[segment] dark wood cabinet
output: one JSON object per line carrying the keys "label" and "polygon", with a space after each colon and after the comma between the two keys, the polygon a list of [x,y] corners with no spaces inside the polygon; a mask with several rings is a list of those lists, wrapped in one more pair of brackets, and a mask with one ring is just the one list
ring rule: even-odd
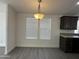
{"label": "dark wood cabinet", "polygon": [[79,38],[65,38],[60,36],[60,49],[64,51],[65,52],[79,52]]}
{"label": "dark wood cabinet", "polygon": [[77,38],[73,38],[73,46],[72,51],[77,52],[79,52],[79,38],[75,39]]}
{"label": "dark wood cabinet", "polygon": [[60,37],[60,48],[65,52],[71,52],[72,50],[72,39],[71,39]]}
{"label": "dark wood cabinet", "polygon": [[64,16],[60,18],[61,22],[60,20],[60,29],[62,29],[73,30],[77,29],[77,25],[78,17],[76,16]]}

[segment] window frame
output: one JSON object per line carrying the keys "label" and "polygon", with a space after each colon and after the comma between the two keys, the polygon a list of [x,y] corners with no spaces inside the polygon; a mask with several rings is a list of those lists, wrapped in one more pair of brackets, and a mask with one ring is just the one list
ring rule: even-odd
{"label": "window frame", "polygon": [[[52,33],[51,28],[52,28],[51,25],[52,25],[51,21],[52,21],[51,17],[47,17],[43,19],[50,19],[50,39],[43,39],[39,37],[41,36],[38,36],[38,29],[37,32],[37,38],[36,39],[32,38],[34,39],[28,39],[27,36],[25,35],[26,37],[24,37],[28,40],[51,40],[51,31]],[[25,27],[26,27],[25,30],[25,34],[28,32],[26,32],[27,28],[26,24],[27,22],[27,18],[33,18],[34,20],[34,17],[26,17],[25,22],[26,20]],[[40,21],[42,21],[41,19]],[[37,20],[37,22],[38,22],[38,21]],[[40,26],[39,27],[40,29]]]}

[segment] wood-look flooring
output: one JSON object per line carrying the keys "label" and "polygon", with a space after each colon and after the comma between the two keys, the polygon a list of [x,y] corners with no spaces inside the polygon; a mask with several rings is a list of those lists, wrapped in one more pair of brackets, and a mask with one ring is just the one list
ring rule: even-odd
{"label": "wood-look flooring", "polygon": [[49,48],[15,48],[12,52],[7,55],[7,56],[11,56],[9,57],[4,59],[79,59],[79,54],[77,53],[78,54],[74,53],[65,53],[59,49]]}
{"label": "wood-look flooring", "polygon": [[5,47],[0,47],[0,55],[4,55],[5,49]]}

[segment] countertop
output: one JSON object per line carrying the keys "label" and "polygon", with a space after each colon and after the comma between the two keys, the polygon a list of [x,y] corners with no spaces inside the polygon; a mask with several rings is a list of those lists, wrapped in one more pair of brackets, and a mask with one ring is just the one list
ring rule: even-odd
{"label": "countertop", "polygon": [[72,33],[74,34],[69,33],[65,34],[67,33],[61,33],[60,36],[66,38],[79,38],[79,34],[76,34]]}

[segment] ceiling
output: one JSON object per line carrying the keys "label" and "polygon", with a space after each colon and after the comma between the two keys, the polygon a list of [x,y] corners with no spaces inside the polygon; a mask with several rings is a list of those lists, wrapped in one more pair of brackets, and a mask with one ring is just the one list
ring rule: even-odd
{"label": "ceiling", "polygon": [[[41,7],[41,11],[47,14],[63,14],[70,13],[71,14],[79,12],[79,6],[76,5],[77,1],[79,1],[79,0],[42,0]],[[38,0],[0,0],[0,1],[5,2],[9,4],[11,6],[18,12],[29,13],[33,13],[37,12]]]}

